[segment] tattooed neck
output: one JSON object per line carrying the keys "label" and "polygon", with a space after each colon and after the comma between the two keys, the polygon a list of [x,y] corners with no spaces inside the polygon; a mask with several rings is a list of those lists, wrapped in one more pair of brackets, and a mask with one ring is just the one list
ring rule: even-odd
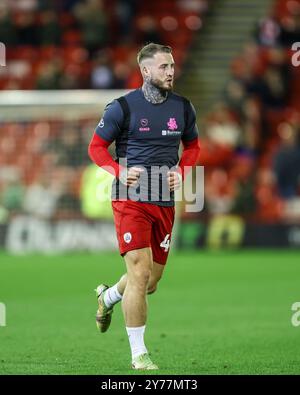
{"label": "tattooed neck", "polygon": [[142,87],[142,90],[147,101],[148,101],[153,104],[158,104],[163,102],[167,99],[168,93],[167,91],[160,90],[160,89],[156,87],[148,81],[144,81],[144,83]]}

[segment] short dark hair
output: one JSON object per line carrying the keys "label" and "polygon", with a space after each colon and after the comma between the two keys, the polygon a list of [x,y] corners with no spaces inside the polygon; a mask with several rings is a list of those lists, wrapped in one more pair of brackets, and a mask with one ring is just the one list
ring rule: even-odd
{"label": "short dark hair", "polygon": [[153,58],[154,55],[159,52],[168,53],[172,54],[172,48],[169,46],[154,43],[150,43],[146,45],[138,52],[137,59],[138,64],[140,64],[144,59],[149,58]]}

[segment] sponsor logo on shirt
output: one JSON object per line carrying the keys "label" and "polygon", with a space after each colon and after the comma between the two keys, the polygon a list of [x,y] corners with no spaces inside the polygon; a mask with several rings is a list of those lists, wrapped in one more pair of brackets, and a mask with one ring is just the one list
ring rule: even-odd
{"label": "sponsor logo on shirt", "polygon": [[102,128],[104,127],[104,119],[102,118],[99,123],[99,127]]}
{"label": "sponsor logo on shirt", "polygon": [[143,119],[140,120],[141,128],[140,126],[139,131],[150,131],[150,128],[148,126],[148,119],[143,118]]}

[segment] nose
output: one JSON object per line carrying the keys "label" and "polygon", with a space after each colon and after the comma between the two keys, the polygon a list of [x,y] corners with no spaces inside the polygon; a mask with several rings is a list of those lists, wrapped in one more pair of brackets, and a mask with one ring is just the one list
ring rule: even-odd
{"label": "nose", "polygon": [[169,69],[168,67],[167,73],[168,78],[169,77],[173,77],[174,75],[174,69],[170,67]]}

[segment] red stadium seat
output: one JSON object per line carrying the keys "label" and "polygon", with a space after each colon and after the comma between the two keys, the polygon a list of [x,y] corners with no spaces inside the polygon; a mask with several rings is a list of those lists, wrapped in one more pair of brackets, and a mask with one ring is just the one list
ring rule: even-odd
{"label": "red stadium seat", "polygon": [[82,36],[80,31],[78,30],[69,30],[64,33],[62,39],[63,45],[69,45],[76,46],[74,45],[80,46],[82,43]]}

